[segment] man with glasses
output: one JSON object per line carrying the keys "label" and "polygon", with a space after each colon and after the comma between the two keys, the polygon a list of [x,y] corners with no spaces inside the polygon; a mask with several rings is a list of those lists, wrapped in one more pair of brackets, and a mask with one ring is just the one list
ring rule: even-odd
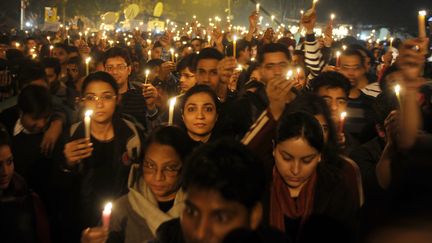
{"label": "man with glasses", "polygon": [[151,84],[140,84],[130,81],[129,77],[132,71],[131,60],[129,53],[124,49],[117,47],[113,47],[106,51],[103,64],[104,64],[105,71],[112,75],[115,79],[119,87],[120,102],[119,105],[120,111],[125,114],[132,116],[142,125],[146,128],[148,127],[148,119],[152,120],[155,119],[158,113],[158,109],[156,105],[156,98],[158,95],[156,88]]}

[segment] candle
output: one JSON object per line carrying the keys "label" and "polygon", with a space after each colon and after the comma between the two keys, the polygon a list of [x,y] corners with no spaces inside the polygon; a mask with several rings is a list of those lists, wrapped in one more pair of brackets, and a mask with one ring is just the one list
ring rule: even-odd
{"label": "candle", "polygon": [[343,51],[346,51],[347,47],[348,46],[344,45],[342,47]]}
{"label": "candle", "polygon": [[49,50],[50,48],[49,56],[52,56],[52,52],[54,47],[53,45],[50,45]]}
{"label": "candle", "polygon": [[398,84],[394,86],[394,91],[398,101],[400,107],[401,103],[400,94],[401,86]]}
{"label": "candle", "polygon": [[49,43],[51,43],[50,40],[51,37],[49,36],[47,36],[47,39]]}
{"label": "candle", "polygon": [[330,21],[331,19],[330,25],[333,25],[333,22],[335,18],[335,14],[332,13],[330,16]]}
{"label": "candle", "polygon": [[103,227],[105,228],[109,228],[110,219],[111,215],[112,207],[112,203],[110,202],[105,205],[102,215],[102,219]]}
{"label": "candle", "polygon": [[297,72],[297,80],[301,79],[300,78],[301,68],[299,67],[298,66],[296,70]]}
{"label": "candle", "polygon": [[392,37],[390,37],[390,48],[394,47],[393,46],[393,42],[394,38]]}
{"label": "candle", "polygon": [[316,2],[317,4],[318,0],[313,0],[312,9],[313,10],[317,9],[316,8]]}
{"label": "candle", "polygon": [[20,43],[15,43],[16,49],[19,49],[20,47]]}
{"label": "candle", "polygon": [[426,11],[424,10],[420,11],[419,10],[418,21],[418,29],[419,33],[418,34],[420,38],[425,38],[426,36],[426,27],[425,23]]}
{"label": "candle", "polygon": [[80,40],[82,39],[82,32],[79,32]]}
{"label": "candle", "polygon": [[175,62],[174,51],[174,49],[172,48],[170,49],[171,57],[171,61],[174,62]]}
{"label": "candle", "polygon": [[344,127],[345,119],[347,115],[347,113],[346,112],[342,112],[340,115],[339,125],[339,129],[338,131],[339,133],[343,133]]}
{"label": "candle", "polygon": [[89,64],[91,60],[91,57],[89,57],[85,59],[86,67],[86,75],[89,75]]}
{"label": "candle", "polygon": [[256,6],[256,12],[258,13],[260,10],[260,3],[257,3]]}
{"label": "candle", "polygon": [[271,15],[271,21],[274,21],[275,17],[274,15]]}
{"label": "candle", "polygon": [[290,69],[287,73],[286,78],[287,80],[291,80],[291,79],[293,75],[293,71],[291,70]]}
{"label": "candle", "polygon": [[90,129],[91,117],[93,113],[93,110],[87,110],[85,113],[84,121],[85,131],[85,138],[86,138],[90,139],[90,135],[91,133]]}
{"label": "candle", "polygon": [[242,65],[240,64],[239,64],[236,69],[238,71],[242,71],[243,69]]}
{"label": "candle", "polygon": [[148,59],[151,60],[151,56],[152,52],[150,49],[148,52]]}
{"label": "candle", "polygon": [[336,53],[336,67],[339,67],[340,65],[340,57],[341,53],[342,52],[338,51]]}
{"label": "candle", "polygon": [[301,17],[302,16],[304,15],[304,10],[300,10]]}
{"label": "candle", "polygon": [[178,60],[178,54],[176,53],[174,54],[175,60],[174,58],[175,62]]}
{"label": "candle", "polygon": [[233,40],[233,57],[236,58],[236,51],[237,37],[238,36],[234,35]]}
{"label": "candle", "polygon": [[150,70],[146,69],[148,70],[145,70],[145,84],[147,84],[148,80],[148,75],[149,77]]}
{"label": "candle", "polygon": [[176,97],[174,97],[169,100],[169,116],[168,125],[170,126],[174,125],[173,124],[174,109],[176,102]]}

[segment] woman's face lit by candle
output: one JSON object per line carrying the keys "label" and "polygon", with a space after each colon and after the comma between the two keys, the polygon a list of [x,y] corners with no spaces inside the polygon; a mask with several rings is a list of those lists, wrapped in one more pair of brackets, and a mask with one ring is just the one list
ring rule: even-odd
{"label": "woman's face lit by candle", "polygon": [[83,92],[84,103],[85,109],[89,109],[93,110],[92,121],[99,123],[104,123],[111,122],[116,107],[117,99],[114,88],[109,84],[105,82],[96,80],[89,83],[85,90]]}
{"label": "woman's face lit by candle", "polygon": [[185,104],[183,108],[183,120],[186,127],[189,135],[193,140],[198,141],[202,141],[202,139],[210,135],[216,123],[218,116],[216,109],[216,105],[214,101],[210,95],[206,93],[196,93],[191,96],[187,99]]}
{"label": "woman's face lit by candle", "polygon": [[179,156],[176,152],[174,148],[168,145],[163,145],[156,143],[151,143],[148,147],[145,153],[142,169],[143,169],[143,178],[158,202],[167,201],[174,199],[179,179],[179,174],[182,164]]}

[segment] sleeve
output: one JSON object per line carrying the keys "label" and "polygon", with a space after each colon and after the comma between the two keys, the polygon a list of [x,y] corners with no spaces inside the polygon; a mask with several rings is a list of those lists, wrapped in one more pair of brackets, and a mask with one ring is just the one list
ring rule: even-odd
{"label": "sleeve", "polygon": [[322,70],[324,66],[325,62],[323,54],[319,46],[319,44],[315,37],[315,34],[308,34],[310,35],[306,35],[306,38],[304,43],[305,53],[305,62],[306,66],[310,71],[310,73],[308,77],[310,80],[318,76]]}

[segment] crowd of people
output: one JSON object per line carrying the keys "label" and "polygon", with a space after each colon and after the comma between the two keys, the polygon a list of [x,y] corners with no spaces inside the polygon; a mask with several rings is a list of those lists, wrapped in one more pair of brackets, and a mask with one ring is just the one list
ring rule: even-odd
{"label": "crowd of people", "polygon": [[[205,28],[193,21],[177,36],[168,29],[163,33],[142,32],[138,30],[89,32],[84,29],[61,26],[58,32],[5,33],[0,38],[0,200],[1,242],[79,242],[83,243],[152,242],[170,243],[179,242],[283,242],[302,243],[322,241],[352,243],[429,242],[432,237],[432,164],[429,152],[432,148],[432,68],[427,59],[431,54],[427,37],[366,43],[351,37],[336,40],[332,35],[333,21],[329,22],[322,37],[314,33],[318,13],[313,9],[301,16],[300,25],[305,35],[296,42],[289,30],[268,28],[260,35],[259,12],[253,11],[249,18],[249,29],[243,34],[231,28],[212,25]],[[102,212],[106,202],[112,202],[112,213],[106,219]],[[88,121],[83,114],[89,110],[93,111]]]}

